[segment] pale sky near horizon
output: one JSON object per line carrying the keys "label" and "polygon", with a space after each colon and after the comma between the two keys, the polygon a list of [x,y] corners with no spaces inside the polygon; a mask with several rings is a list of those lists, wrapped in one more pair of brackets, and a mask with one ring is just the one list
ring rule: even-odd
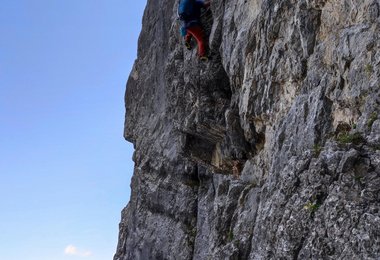
{"label": "pale sky near horizon", "polygon": [[0,260],[64,260],[77,259],[100,260],[112,259],[116,249],[120,212],[129,200],[130,192],[129,184],[133,169],[131,158],[133,149],[123,138],[125,84],[136,56],[137,40],[141,27],[142,16],[146,1],[118,0],[1,0],[0,17],[0,229]]}

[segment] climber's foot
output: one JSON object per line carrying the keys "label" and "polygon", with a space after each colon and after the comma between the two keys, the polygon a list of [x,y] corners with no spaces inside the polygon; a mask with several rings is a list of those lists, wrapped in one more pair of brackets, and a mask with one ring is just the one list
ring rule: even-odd
{"label": "climber's foot", "polygon": [[190,43],[189,42],[185,42],[185,47],[189,50],[193,49],[192,48]]}
{"label": "climber's foot", "polygon": [[200,59],[201,61],[206,62],[208,61],[208,57],[205,55],[203,56],[201,56]]}

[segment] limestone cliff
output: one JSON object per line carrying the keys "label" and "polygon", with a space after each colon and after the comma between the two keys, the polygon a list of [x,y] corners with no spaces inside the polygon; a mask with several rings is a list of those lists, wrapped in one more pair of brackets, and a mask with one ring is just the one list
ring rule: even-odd
{"label": "limestone cliff", "polygon": [[203,13],[203,21],[207,34],[212,59],[206,63],[199,62],[195,49],[189,51],[184,48],[176,18],[177,0],[148,0],[138,47],[138,57],[127,83],[126,104],[125,138],[135,145],[135,168],[131,186],[132,192],[129,204],[122,212],[118,247],[114,260],[144,259],[380,259],[380,39],[380,0],[213,0],[210,11]]}

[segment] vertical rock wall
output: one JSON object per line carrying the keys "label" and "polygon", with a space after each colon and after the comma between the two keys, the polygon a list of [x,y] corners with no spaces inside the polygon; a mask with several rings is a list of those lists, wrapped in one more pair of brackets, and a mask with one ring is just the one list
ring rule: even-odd
{"label": "vertical rock wall", "polygon": [[127,84],[125,136],[135,147],[131,200],[122,213],[118,247],[114,260],[147,259],[380,259],[380,253],[380,53],[380,0],[213,0],[210,11],[204,13],[202,18],[207,35],[212,59],[206,63],[199,62],[195,50],[187,51],[183,46],[176,17],[177,0],[148,0],[139,41],[138,56]]}

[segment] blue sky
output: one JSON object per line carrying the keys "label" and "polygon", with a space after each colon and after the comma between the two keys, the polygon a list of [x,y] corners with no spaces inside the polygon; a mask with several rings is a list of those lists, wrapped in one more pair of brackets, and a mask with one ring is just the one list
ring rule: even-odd
{"label": "blue sky", "polygon": [[132,145],[123,140],[124,102],[125,83],[136,55],[136,46],[146,0],[1,0],[0,17],[0,221],[0,260],[61,260],[78,259],[101,260],[112,259],[116,248],[121,209],[127,204],[130,194],[129,184],[133,169],[132,156]]}

